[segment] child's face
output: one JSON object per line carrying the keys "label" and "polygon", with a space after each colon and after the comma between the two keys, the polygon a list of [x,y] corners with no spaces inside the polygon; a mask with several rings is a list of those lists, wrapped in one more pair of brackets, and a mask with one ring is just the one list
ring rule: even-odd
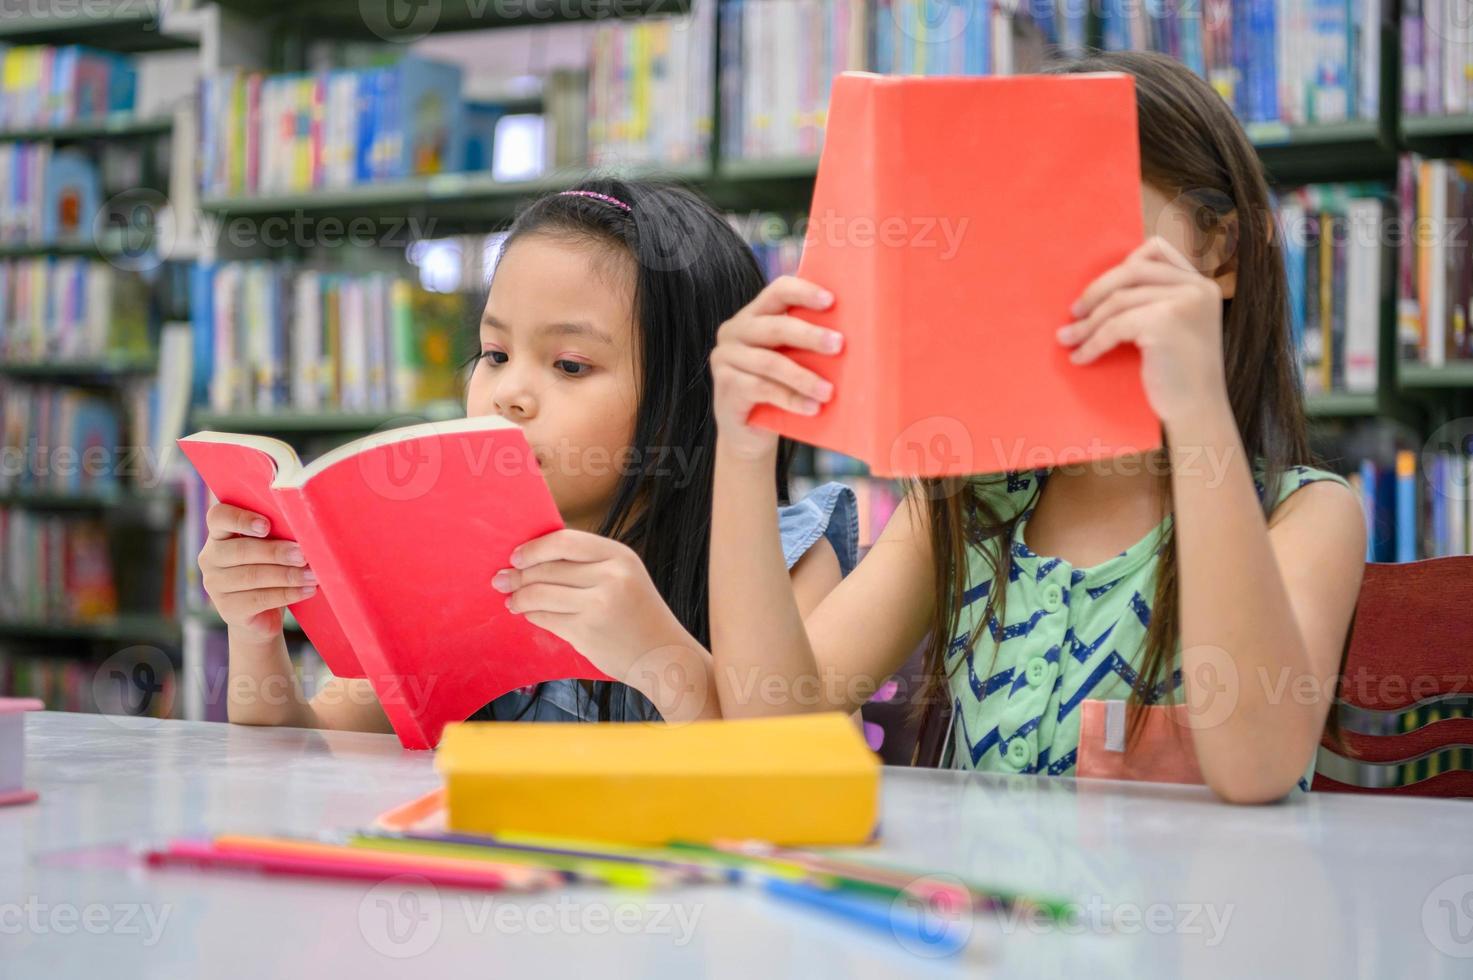
{"label": "child's face", "polygon": [[536,233],[516,240],[500,258],[480,325],[481,353],[468,384],[467,415],[498,414],[519,425],[528,439],[566,524],[579,529],[596,530],[613,496],[634,431],[639,385],[633,313],[633,268],[629,259]]}

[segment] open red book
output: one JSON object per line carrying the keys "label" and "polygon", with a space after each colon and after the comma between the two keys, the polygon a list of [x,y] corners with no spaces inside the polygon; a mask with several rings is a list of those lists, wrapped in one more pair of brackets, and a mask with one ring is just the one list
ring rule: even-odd
{"label": "open red book", "polygon": [[367,677],[402,743],[409,748],[434,748],[446,723],[461,720],[503,693],[534,683],[565,678],[608,679],[564,641],[509,612],[490,582],[518,545],[564,526],[521,429],[495,416],[410,426],[369,436],[336,448],[304,467],[289,444],[267,437],[203,431],[180,440],[181,447],[219,501],[266,515],[272,523],[271,537],[297,541],[320,583],[316,595],[289,607],[330,670],[338,677]]}
{"label": "open red book", "polygon": [[835,397],[813,418],[762,405],[750,421],[794,438],[864,459],[879,476],[942,476],[1042,467],[1148,450],[1160,446],[1160,428],[1142,390],[1138,349],[1125,345],[1088,366],[1073,366],[1055,331],[1073,320],[1069,309],[1089,282],[1128,255],[1143,239],[1134,83],[1128,75],[905,78],[846,72],[834,81],[825,139],[798,274],[832,291],[836,301],[828,311],[793,314],[844,333],[845,349],[836,358],[795,351],[793,357],[835,383]]}

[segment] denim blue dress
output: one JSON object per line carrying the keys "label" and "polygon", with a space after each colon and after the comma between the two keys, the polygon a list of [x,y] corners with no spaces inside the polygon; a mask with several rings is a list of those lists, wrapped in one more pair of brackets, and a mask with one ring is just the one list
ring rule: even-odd
{"label": "denim blue dress", "polygon": [[[643,694],[618,682],[581,682],[577,680],[559,680],[509,692],[477,711],[469,721],[636,721],[657,720],[658,712]],[[790,569],[822,538],[827,539],[837,556],[842,574],[847,575],[858,561],[858,517],[856,496],[850,488],[838,483],[828,483],[818,487],[796,503],[780,508],[780,535],[787,565]],[[607,694],[610,712],[601,718],[600,703]]]}

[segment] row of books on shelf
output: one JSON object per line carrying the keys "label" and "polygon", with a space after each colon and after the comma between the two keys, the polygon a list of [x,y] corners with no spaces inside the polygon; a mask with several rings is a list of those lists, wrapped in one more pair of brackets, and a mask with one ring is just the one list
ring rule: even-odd
{"label": "row of books on shelf", "polygon": [[126,490],[155,491],[168,479],[176,452],[175,441],[185,433],[191,408],[193,331],[190,323],[170,322],[160,328],[157,355],[147,350],[157,366],[153,372],[130,375],[117,385],[105,387],[14,381],[0,383],[0,492],[112,496]]}
{"label": "row of books on shelf", "polygon": [[1403,0],[1401,7],[1401,30],[1402,52],[1401,88],[1402,112],[1408,116],[1436,116],[1466,113],[1473,107],[1473,25],[1469,21],[1466,6],[1454,0]]}
{"label": "row of books on shelf", "polygon": [[603,22],[596,29],[591,46],[588,74],[588,164],[595,165],[656,163],[670,165],[704,161],[710,157],[715,106],[716,11],[714,3],[694,3],[689,14],[624,22]]}
{"label": "row of books on shelf", "polygon": [[393,65],[296,74],[272,74],[234,70],[202,79],[200,95],[201,123],[200,183],[206,195],[313,190],[463,170],[466,165],[467,118],[462,89],[462,71],[458,66],[408,55]]}
{"label": "row of books on shelf", "polygon": [[1065,0],[1042,0],[1023,2],[1014,0],[874,0],[873,19],[874,70],[885,74],[920,75],[1007,75],[1034,70],[1043,60],[1046,46],[1077,52],[1083,47],[1086,5]]}
{"label": "row of books on shelf", "polygon": [[105,228],[99,229],[100,181],[98,170],[86,154],[74,149],[56,149],[48,142],[12,142],[0,144],[0,244],[83,244],[94,241]]}
{"label": "row of books on shelf", "polygon": [[1473,166],[1463,161],[1428,159],[1409,154],[1400,160],[1397,193],[1400,225],[1413,233],[1404,235],[1398,258],[1397,334],[1400,357],[1438,367],[1451,360],[1473,358],[1473,335],[1468,324],[1473,296],[1473,242],[1469,227],[1473,219]]}
{"label": "row of books on shelf", "polygon": [[1384,298],[1389,295],[1391,250],[1385,244],[1386,189],[1371,185],[1311,185],[1280,196],[1277,216],[1288,280],[1290,324],[1307,395],[1335,392],[1373,393],[1377,390],[1380,334]]}
{"label": "row of books on shelf", "polygon": [[1244,122],[1297,125],[1376,119],[1380,109],[1381,33],[1384,0],[1206,0],[1201,4],[1169,0],[1158,3],[1105,0],[1100,9],[1103,46],[1110,50],[1152,50],[1172,55],[1212,83]]}
{"label": "row of books on shelf", "polygon": [[38,257],[0,261],[0,363],[28,363],[143,358],[149,354],[149,286],[142,277],[101,260],[76,257]]}
{"label": "row of books on shelf", "polygon": [[366,411],[409,410],[435,402],[460,399],[458,364],[472,353],[473,340],[466,331],[470,314],[465,295],[429,292],[394,274],[354,275],[327,273],[286,262],[248,261],[196,266],[193,309],[194,401],[217,411],[272,411],[281,409]]}
{"label": "row of books on shelf", "polygon": [[1410,450],[1398,451],[1390,464],[1365,459],[1347,476],[1353,488],[1360,492],[1367,519],[1367,561],[1402,562],[1420,559],[1473,554],[1473,445],[1460,452],[1417,453]]}
{"label": "row of books on shelf", "polygon": [[63,46],[27,45],[0,49],[0,131],[64,126],[103,118],[111,114],[132,112],[138,76],[131,58],[125,55],[74,45]]}
{"label": "row of books on shelf", "polygon": [[115,616],[119,607],[106,525],[100,519],[38,513],[18,508],[0,507],[0,556],[5,557],[0,567],[0,619],[13,620],[83,622],[102,620]]}
{"label": "row of books on shelf", "polygon": [[729,158],[817,156],[820,147],[833,75],[846,70],[868,69],[871,0],[725,0],[720,5],[721,20],[719,86],[722,116],[722,155]]}
{"label": "row of books on shelf", "polygon": [[114,492],[123,486],[124,459],[119,449],[123,425],[121,405],[110,395],[88,389],[4,382],[0,387],[0,455],[5,465],[0,468],[0,492],[11,493],[101,494]]}

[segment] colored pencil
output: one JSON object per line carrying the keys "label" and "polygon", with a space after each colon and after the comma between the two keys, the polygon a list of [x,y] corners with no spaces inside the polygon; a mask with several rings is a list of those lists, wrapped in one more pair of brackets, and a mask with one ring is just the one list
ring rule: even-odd
{"label": "colored pencil", "polygon": [[400,875],[413,874],[436,886],[495,891],[508,891],[503,875],[493,871],[478,871],[433,867],[413,868],[401,862],[384,861],[340,860],[313,855],[231,852],[217,850],[210,842],[171,841],[165,849],[146,851],[145,860],[150,867],[185,867],[206,870],[226,870],[319,879],[380,881]]}
{"label": "colored pencil", "polygon": [[908,951],[941,958],[955,955],[967,947],[973,925],[969,916],[934,923],[906,904],[889,903],[800,882],[770,879],[763,886],[767,894],[817,910],[872,931],[889,935]]}

